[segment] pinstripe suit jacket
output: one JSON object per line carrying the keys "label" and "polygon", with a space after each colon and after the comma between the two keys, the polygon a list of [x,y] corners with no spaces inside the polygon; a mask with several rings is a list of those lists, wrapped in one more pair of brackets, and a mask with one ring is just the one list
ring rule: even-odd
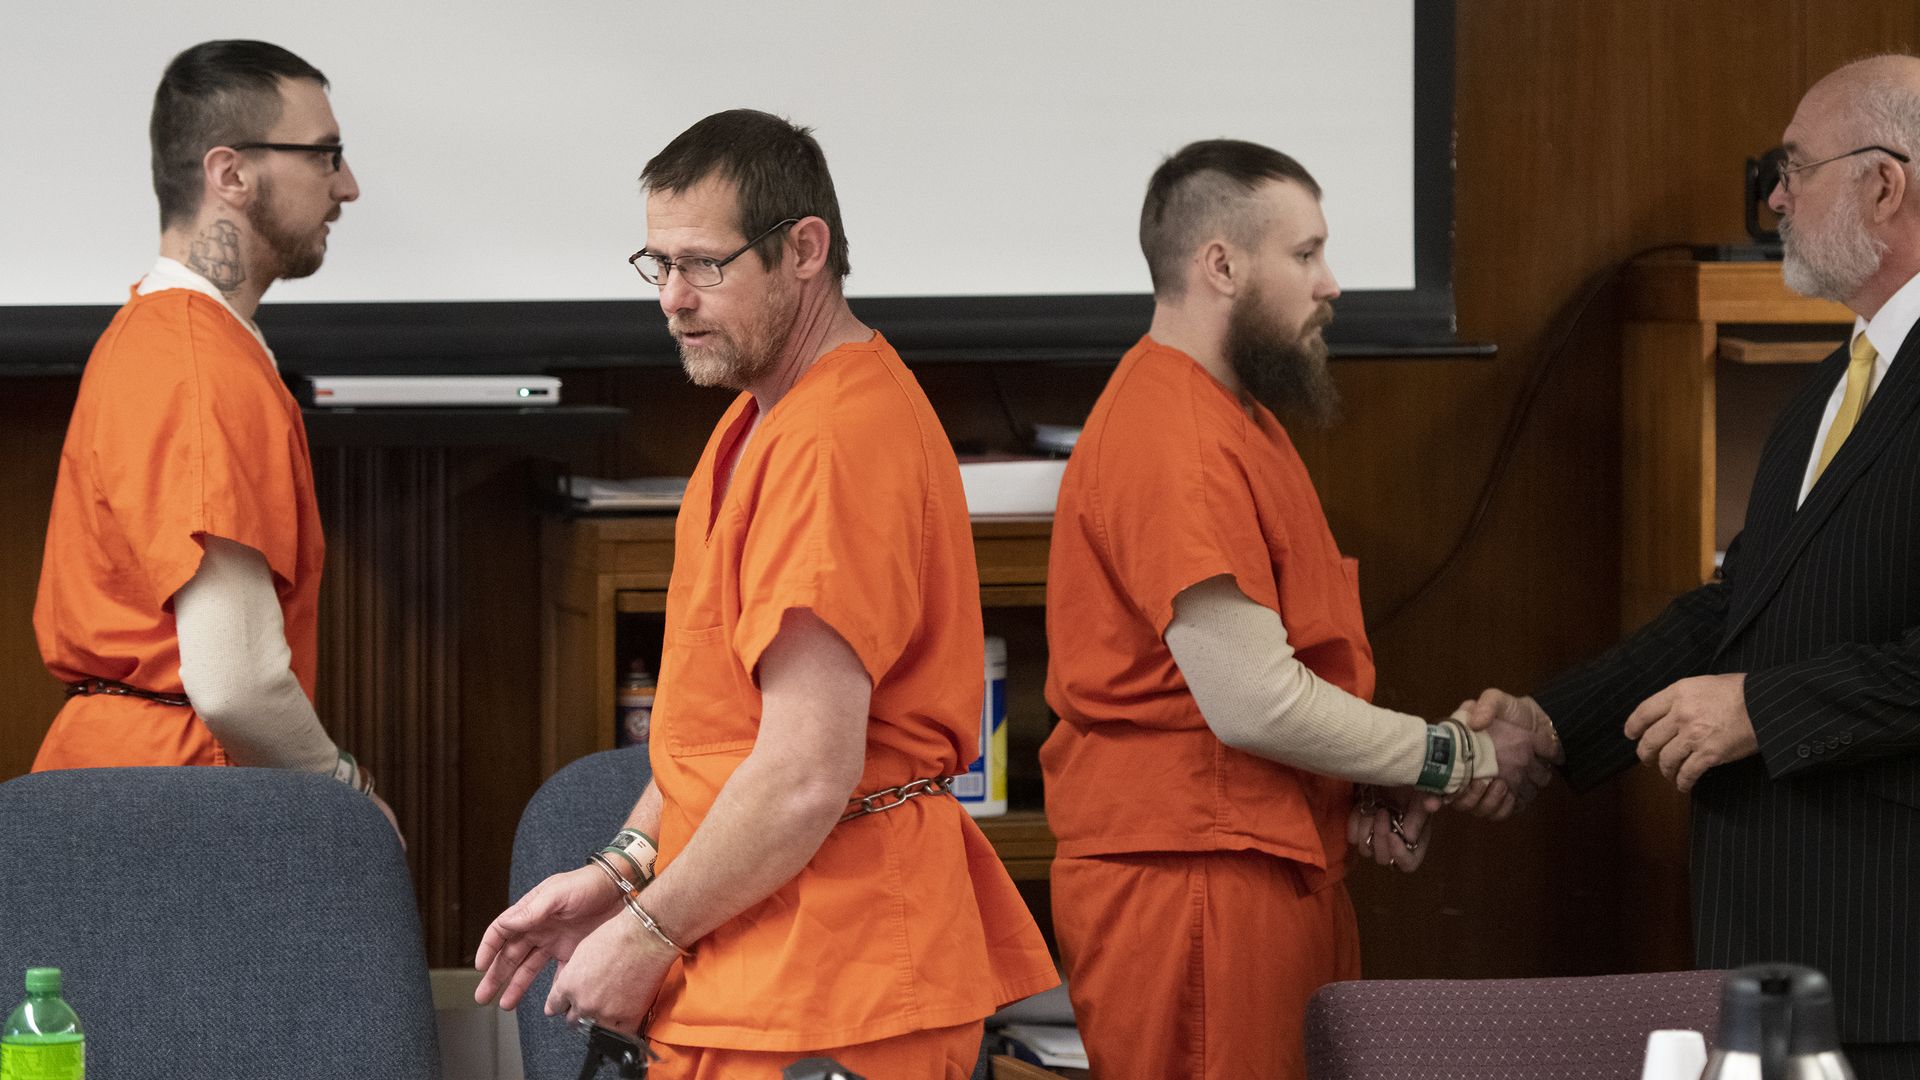
{"label": "pinstripe suit jacket", "polygon": [[1846,369],[1845,349],[1826,359],[1779,418],[1764,447],[1742,533],[1729,548],[1720,578],[1678,598],[1654,621],[1596,660],[1557,677],[1535,695],[1563,737],[1572,785],[1586,789],[1638,761],[1621,725],[1637,703],[1682,677],[1745,671],[1745,694],[1760,753],[1708,771],[1693,791],[1690,871],[1696,963],[1712,969],[1779,959],[1824,969],[1836,985],[1843,1040],[1864,1042],[1920,1041],[1920,330],[1909,334],[1856,426],[1798,510],[1795,503],[1825,404]]}

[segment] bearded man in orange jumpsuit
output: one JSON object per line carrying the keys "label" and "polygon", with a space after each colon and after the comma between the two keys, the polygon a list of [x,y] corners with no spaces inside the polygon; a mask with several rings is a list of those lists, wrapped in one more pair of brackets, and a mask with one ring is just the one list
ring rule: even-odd
{"label": "bearded man in orange jumpsuit", "polygon": [[616,841],[619,857],[548,879],[494,921],[478,950],[479,997],[511,1009],[548,959],[562,960],[546,1009],[630,1033],[643,1025],[662,1061],[651,1075],[675,1078],[774,1077],[797,1058],[820,1054],[871,1077],[969,1077],[988,1013],[1058,981],[1038,931],[984,836],[942,785],[975,754],[984,658],[977,576],[956,459],[924,394],[887,341],[852,314],[840,289],[849,264],[833,185],[818,145],[806,130],[764,113],[740,109],[708,117],[678,137],[646,166],[648,245],[632,259],[660,296],[692,381],[742,390],[701,455],[680,511],[650,749],[654,776]]}
{"label": "bearded man in orange jumpsuit", "polygon": [[156,94],[151,123],[153,175],[162,228],[159,258],[102,336],[87,363],[61,457],[33,623],[43,659],[70,692],[35,758],[35,770],[114,765],[256,765],[332,774],[372,795],[370,778],[327,734],[314,711],[318,593],[324,550],[303,420],[252,317],[271,282],[316,272],[325,256],[329,223],[359,194],[319,70],[281,47],[258,41],[212,41],[187,49],[169,64]]}
{"label": "bearded man in orange jumpsuit", "polygon": [[[1375,672],[1362,621],[1355,564],[1337,549],[1307,471],[1275,414],[1326,421],[1336,404],[1322,333],[1340,290],[1327,263],[1319,186],[1293,158],[1254,143],[1217,140],[1190,145],[1166,161],[1151,179],[1139,229],[1156,296],[1151,331],[1120,361],[1076,445],[1063,480],[1053,532],[1048,585],[1049,702],[1062,719],[1042,749],[1049,822],[1060,843],[1052,872],[1054,916],[1075,1013],[1098,1080],[1251,1077],[1279,1080],[1305,1077],[1302,1023],[1307,998],[1318,985],[1360,975],[1356,923],[1343,881],[1347,840],[1364,843],[1378,861],[1412,871],[1425,855],[1421,828],[1439,796],[1504,779],[1512,801],[1547,780],[1548,738],[1510,724],[1473,732],[1457,718],[1434,724],[1369,704]],[[1351,780],[1381,786],[1406,815],[1397,828],[1385,811],[1352,811]]]}

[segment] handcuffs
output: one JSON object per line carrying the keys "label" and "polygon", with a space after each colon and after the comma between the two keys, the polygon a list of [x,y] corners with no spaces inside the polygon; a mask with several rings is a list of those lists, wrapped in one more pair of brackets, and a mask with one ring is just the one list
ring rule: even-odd
{"label": "handcuffs", "polygon": [[[1410,853],[1418,853],[1420,844],[1411,838],[1404,832],[1404,813],[1381,800],[1378,789],[1370,785],[1360,785],[1355,808],[1370,818],[1383,809],[1387,811],[1390,830],[1403,844]],[[1370,855],[1374,848],[1374,832],[1369,828],[1366,841],[1367,850]],[[1389,866],[1398,869],[1397,858],[1390,858]]]}
{"label": "handcuffs", "polygon": [[616,1070],[614,1075],[622,1080],[645,1077],[650,1063],[659,1059],[651,1051],[632,1038],[599,1025],[590,1018],[581,1017],[570,1025],[587,1036],[588,1050],[578,1080],[595,1080],[605,1063],[613,1063]]}

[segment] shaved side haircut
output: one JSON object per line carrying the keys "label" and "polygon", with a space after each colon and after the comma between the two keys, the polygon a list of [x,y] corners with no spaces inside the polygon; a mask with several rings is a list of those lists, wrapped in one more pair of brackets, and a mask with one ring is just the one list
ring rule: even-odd
{"label": "shaved side haircut", "polygon": [[1264,184],[1277,181],[1298,183],[1319,200],[1322,188],[1295,159],[1271,148],[1242,140],[1220,139],[1191,143],[1164,161],[1150,179],[1140,221],[1140,240],[1157,300],[1177,301],[1186,290],[1185,262],[1197,247],[1218,235],[1242,247],[1255,247],[1264,229],[1266,212],[1254,196]]}

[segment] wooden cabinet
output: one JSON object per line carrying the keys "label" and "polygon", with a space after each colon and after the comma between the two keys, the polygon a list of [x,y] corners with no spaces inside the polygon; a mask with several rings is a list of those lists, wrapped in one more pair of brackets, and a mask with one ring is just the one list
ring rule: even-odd
{"label": "wooden cabinet", "polygon": [[1623,387],[1622,626],[1634,629],[1659,612],[1672,597],[1707,580],[1714,571],[1716,554],[1739,528],[1762,440],[1782,405],[1806,376],[1804,364],[1822,358],[1843,339],[1854,316],[1840,304],[1804,298],[1784,287],[1779,263],[1703,263],[1680,259],[1648,259],[1631,267],[1625,299]]}
{"label": "wooden cabinet", "polygon": [[[673,557],[673,517],[659,516],[553,518],[543,524],[541,772],[546,776],[573,759],[615,746],[616,682],[626,660],[641,656],[653,672],[658,670],[661,619]],[[973,527],[983,606],[992,621],[1010,613],[1033,629],[1044,602],[1050,518],[976,520]],[[1055,844],[1037,802],[1016,800],[1013,812],[979,821],[1016,880],[1044,881],[1051,863]],[[1028,713],[1040,697],[1038,684],[1018,687],[1011,696]],[[1012,676],[1033,684],[1044,662],[1016,666]]]}

